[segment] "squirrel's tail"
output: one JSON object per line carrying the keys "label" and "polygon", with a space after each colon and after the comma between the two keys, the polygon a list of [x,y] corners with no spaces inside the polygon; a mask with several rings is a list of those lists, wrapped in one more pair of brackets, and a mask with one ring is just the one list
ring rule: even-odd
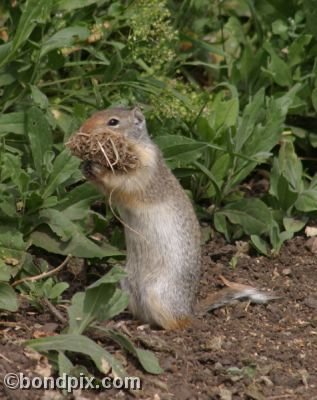
{"label": "squirrel's tail", "polygon": [[246,299],[253,303],[261,304],[266,303],[271,300],[280,298],[274,294],[261,291],[254,287],[242,284],[231,282],[222,276],[219,276],[223,282],[227,287],[215,293],[208,295],[207,298],[201,301],[197,304],[196,309],[197,314],[204,314],[209,311],[222,307],[228,304],[234,303],[237,300],[241,300]]}

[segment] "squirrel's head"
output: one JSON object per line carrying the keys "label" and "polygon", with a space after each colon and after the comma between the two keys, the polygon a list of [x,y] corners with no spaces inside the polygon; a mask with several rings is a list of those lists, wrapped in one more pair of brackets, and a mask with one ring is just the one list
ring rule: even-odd
{"label": "squirrel's head", "polygon": [[120,107],[114,107],[116,108],[111,108],[101,111],[95,113],[81,126],[80,131],[84,132],[88,134],[95,133],[104,129],[108,128],[133,140],[140,141],[148,141],[149,137],[147,131],[145,118],[141,110],[137,107],[132,108],[132,109]]}
{"label": "squirrel's head", "polygon": [[87,179],[93,181],[103,188],[110,190],[117,188],[116,192],[127,192],[140,191],[145,187],[155,171],[159,154],[159,150],[149,137],[146,126],[145,118],[139,108],[134,108],[130,109],[117,107],[104,110],[95,113],[83,123],[79,130],[72,135],[66,145],[71,150],[72,154],[83,160],[82,166],[82,170]]}

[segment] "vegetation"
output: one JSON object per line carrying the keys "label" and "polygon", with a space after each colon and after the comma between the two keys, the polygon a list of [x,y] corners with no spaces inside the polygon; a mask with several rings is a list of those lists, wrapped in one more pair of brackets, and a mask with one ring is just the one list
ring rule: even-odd
{"label": "vegetation", "polygon": [[[317,78],[317,46],[316,9],[312,0],[215,1],[203,0],[142,0],[128,1],[88,0],[28,0],[19,2],[6,0],[0,5],[0,190],[0,308],[13,312],[18,308],[17,290],[39,306],[43,297],[54,303],[62,301],[69,284],[55,276],[35,281],[24,279],[47,272],[49,254],[78,257],[112,265],[123,257],[124,244],[118,228],[108,230],[113,218],[109,209],[102,213],[92,205],[102,197],[92,186],[82,180],[78,160],[71,156],[63,144],[71,134],[93,111],[113,105],[139,104],[145,111],[150,131],[169,164],[194,199],[200,217],[211,224],[229,240],[247,237],[258,252],[271,256],[276,255],[284,241],[302,229],[317,210],[317,175],[313,176],[317,141]],[[124,272],[114,268],[84,292],[75,294],[69,309],[69,327],[67,333],[57,337],[40,339],[30,344],[41,351],[58,350],[59,371],[70,371],[72,364],[63,351],[77,351],[89,342],[90,356],[103,372],[100,357],[104,357],[118,374],[123,373],[117,361],[93,342],[81,334],[100,320],[109,319],[126,308],[127,298],[115,285]],[[150,354],[136,348],[124,336],[109,330],[108,335],[138,357],[148,372],[157,373],[160,369]],[[246,189],[244,182],[264,175],[269,182],[269,188],[258,193]],[[101,241],[95,239],[109,230],[109,235]],[[75,325],[77,316],[84,322],[79,326]],[[78,344],[74,347],[73,334],[78,336]]]}

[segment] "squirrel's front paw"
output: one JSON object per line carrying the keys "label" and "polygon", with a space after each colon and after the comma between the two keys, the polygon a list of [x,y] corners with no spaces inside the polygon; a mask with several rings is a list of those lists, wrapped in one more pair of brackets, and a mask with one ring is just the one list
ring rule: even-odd
{"label": "squirrel's front paw", "polygon": [[94,180],[98,179],[99,176],[103,174],[104,170],[102,166],[98,163],[92,161],[86,160],[81,163],[81,170],[86,179],[90,180]]}

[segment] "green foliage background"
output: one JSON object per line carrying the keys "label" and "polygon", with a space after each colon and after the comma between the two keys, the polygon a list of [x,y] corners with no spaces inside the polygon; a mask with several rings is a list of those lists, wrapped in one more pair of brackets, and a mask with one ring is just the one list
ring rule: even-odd
{"label": "green foliage background", "polygon": [[[112,217],[108,211],[104,216],[90,208],[101,196],[93,187],[82,181],[78,160],[72,157],[62,144],[93,111],[115,105],[141,105],[146,113],[149,131],[162,150],[167,161],[195,202],[200,216],[211,223],[230,240],[247,235],[256,249],[267,255],[278,252],[283,242],[302,229],[317,209],[317,179],[313,169],[316,164],[317,126],[315,115],[317,104],[316,54],[317,48],[316,8],[312,0],[215,1],[203,0],[166,1],[156,0],[115,1],[99,0],[30,0],[17,2],[6,0],[0,5],[0,191],[0,300],[4,309],[15,310],[17,305],[9,283],[12,278],[35,274],[36,268],[29,249],[38,248],[57,254],[88,258],[121,257],[123,245],[116,230],[100,244],[92,239],[96,233],[105,233]],[[270,178],[269,190],[256,195],[245,190],[241,184],[259,172]],[[47,270],[47,263],[42,262],[41,271]],[[58,287],[55,291],[58,295],[66,288]],[[54,283],[50,281],[49,288],[54,292]]]}

